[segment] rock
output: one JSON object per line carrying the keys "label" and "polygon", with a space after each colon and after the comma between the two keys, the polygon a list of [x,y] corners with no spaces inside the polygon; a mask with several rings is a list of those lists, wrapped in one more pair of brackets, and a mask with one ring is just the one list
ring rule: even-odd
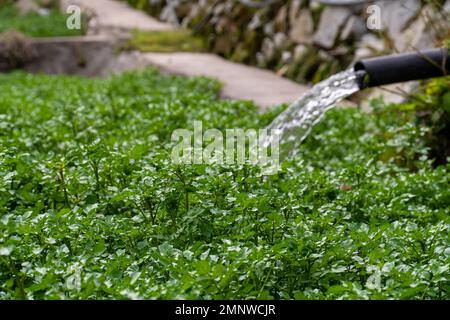
{"label": "rock", "polygon": [[322,50],[319,50],[318,55],[317,55],[320,60],[325,61],[330,60],[331,58],[330,54],[326,51]]}
{"label": "rock", "polygon": [[264,38],[263,42],[262,43],[261,51],[266,60],[269,60],[273,58],[275,54],[275,46],[273,41],[269,38]]}
{"label": "rock", "polygon": [[314,22],[310,11],[304,8],[300,13],[296,19],[293,23],[289,35],[289,37],[293,42],[301,44],[311,44],[314,30]]}
{"label": "rock", "polygon": [[213,10],[213,14],[216,16],[220,16],[225,10],[225,3],[220,3],[216,5]]}
{"label": "rock", "polygon": [[190,11],[186,17],[182,20],[181,26],[184,28],[188,28],[193,20],[201,14],[202,10],[200,5],[198,4],[192,4],[191,7]]}
{"label": "rock", "polygon": [[384,41],[373,34],[367,34],[362,37],[361,41],[360,46],[364,47],[380,52],[385,50],[385,46]]}
{"label": "rock", "polygon": [[18,0],[16,3],[16,7],[17,7],[20,13],[20,14],[24,15],[30,13],[38,13],[39,9],[39,7],[36,2],[35,2],[31,0]]}
{"label": "rock", "polygon": [[354,65],[356,61],[358,61],[365,58],[371,57],[374,55],[372,50],[368,48],[364,47],[362,48],[358,48],[355,52],[353,59],[353,61],[350,65]]}
{"label": "rock", "polygon": [[422,19],[418,19],[403,33],[399,40],[396,44],[396,49],[402,52],[404,51],[408,51],[412,49],[421,49],[430,48],[434,47],[435,40],[433,35],[428,34],[427,30],[427,26]]}
{"label": "rock", "polygon": [[349,16],[351,15],[351,11],[347,8],[341,7],[326,7],[321,14],[320,21],[318,29],[314,35],[314,43],[322,47],[327,49],[331,49],[334,45],[338,36],[340,30],[346,21]]}
{"label": "rock", "polygon": [[287,5],[283,5],[279,10],[275,18],[275,27],[277,32],[281,32],[285,33],[287,31],[288,27],[288,10]]}
{"label": "rock", "polygon": [[180,23],[174,7],[167,5],[169,6],[164,7],[164,8],[160,15],[160,19],[173,25],[178,26],[180,25]]}
{"label": "rock", "polygon": [[305,45],[301,45],[301,44],[295,47],[293,56],[294,60],[295,61],[299,61],[305,54],[307,50],[307,47]]}
{"label": "rock", "polygon": [[361,40],[358,44],[358,47],[354,55],[354,59],[352,64],[357,61],[361,59],[370,57],[378,55],[385,50],[385,46],[384,41],[373,34],[370,33],[363,36]]}
{"label": "rock", "polygon": [[34,73],[55,74],[64,74],[90,76],[102,76],[108,74],[110,70],[116,67],[117,63],[116,57],[117,53],[117,47],[115,41],[105,36],[88,36],[84,37],[74,37],[48,38],[44,39],[38,38],[30,39],[30,44],[33,48],[34,54],[32,61],[24,66],[25,71]]}
{"label": "rock", "polygon": [[367,8],[367,4],[369,3],[369,6],[371,2],[370,1],[366,1],[366,3],[362,2],[363,3],[355,3],[350,6],[349,5],[349,9],[354,13],[352,14],[363,16],[364,13]]}
{"label": "rock", "polygon": [[[182,1],[180,2],[179,2],[175,9],[178,19],[178,20],[182,21],[184,18],[188,16],[191,10],[192,4],[187,2]],[[195,7],[195,4],[194,5]]]}
{"label": "rock", "polygon": [[292,57],[292,53],[289,51],[283,51],[281,57],[281,63],[288,63],[290,62]]}
{"label": "rock", "polygon": [[261,52],[257,52],[256,54],[256,58],[257,66],[264,68],[265,67],[267,62],[265,57],[263,53]]}
{"label": "rock", "polygon": [[274,24],[273,22],[269,22],[264,25],[264,34],[267,36],[271,36],[275,34],[275,29]]}
{"label": "rock", "polygon": [[202,1],[198,4],[205,10],[205,15],[208,16],[212,16],[214,11],[214,6],[213,4],[208,2],[209,1]]}
{"label": "rock", "polygon": [[22,67],[28,62],[34,58],[34,53],[33,49],[25,35],[19,32],[13,30],[11,31],[7,31],[3,33],[0,33],[0,72],[9,71],[18,68]]}
{"label": "rock", "polygon": [[250,30],[255,30],[262,26],[263,25],[262,16],[264,13],[264,11],[260,10],[255,13],[255,14],[252,18],[247,27]]}
{"label": "rock", "polygon": [[352,55],[351,51],[351,47],[345,45],[341,45],[337,47],[330,51],[328,51],[329,54],[334,57],[338,57],[348,55]]}
{"label": "rock", "polygon": [[[224,10],[222,14],[223,15],[230,17],[233,16],[234,13],[236,8],[241,8],[243,7],[239,6],[238,5],[235,1],[231,0],[231,1],[229,0],[225,2]],[[210,6],[212,2],[213,4],[214,2],[214,1],[207,1],[207,4],[208,2]],[[189,1],[191,0],[187,0]]]}
{"label": "rock", "polygon": [[285,46],[287,42],[287,38],[286,34],[282,33],[283,32],[279,32],[275,34],[274,39],[274,45],[276,49],[283,49]]}
{"label": "rock", "polygon": [[421,8],[421,0],[398,0],[396,1],[383,1],[378,4],[381,9],[381,13],[382,23],[383,29],[386,29],[390,38],[395,41],[399,37],[401,36],[401,33],[418,14]]}
{"label": "rock", "polygon": [[447,0],[444,5],[443,7],[443,11],[444,11],[450,14],[450,0]]}
{"label": "rock", "polygon": [[289,8],[289,14],[288,12],[289,22],[292,28],[292,26],[297,19],[298,16],[300,11],[301,6],[303,2],[302,0],[293,0]]}
{"label": "rock", "polygon": [[[428,5],[422,9],[421,17],[413,22],[407,30],[403,32],[401,36],[396,43],[396,48],[400,51],[420,50],[430,48],[436,47],[437,38],[436,34],[438,29],[438,20],[437,13],[432,6]],[[448,24],[446,28],[448,29]]]}
{"label": "rock", "polygon": [[362,18],[358,16],[351,16],[350,18],[345,25],[341,33],[340,38],[341,41],[355,40],[359,40],[366,34],[368,30],[367,29],[366,24]]}
{"label": "rock", "polygon": [[322,5],[319,0],[311,0],[309,6],[312,11],[318,10],[320,9]]}
{"label": "rock", "polygon": [[230,26],[230,20],[226,17],[214,17],[215,21],[212,20],[211,23],[215,28],[216,33],[221,34]]}

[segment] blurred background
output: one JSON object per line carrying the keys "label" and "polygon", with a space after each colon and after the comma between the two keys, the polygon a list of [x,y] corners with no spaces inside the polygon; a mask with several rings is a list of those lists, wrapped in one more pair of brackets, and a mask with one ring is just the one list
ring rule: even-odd
{"label": "blurred background", "polygon": [[130,4],[174,25],[191,29],[203,39],[206,49],[233,60],[275,70],[279,74],[299,82],[317,82],[340,70],[349,66],[353,61],[368,56],[441,46],[450,33],[449,16],[450,1],[430,0],[350,1],[346,0],[322,1],[293,0],[287,1],[266,0],[252,1],[223,0],[197,1],[164,1],[128,0]]}
{"label": "blurred background", "polygon": [[[23,68],[28,71],[55,74],[76,74],[90,76],[103,76],[132,69],[141,69],[153,64],[165,71],[189,76],[204,75],[217,78],[223,82],[226,97],[253,100],[262,107],[291,102],[309,86],[351,66],[358,59],[387,54],[448,46],[450,37],[450,0],[394,0],[390,1],[344,0],[291,0],[287,1],[267,0],[87,0],[0,0],[0,72]],[[382,96],[387,102],[402,103],[408,95],[417,91],[419,83],[415,82],[367,91],[353,97],[351,101],[368,108],[368,100]],[[224,62],[218,58],[272,72],[271,76]],[[271,87],[273,97],[260,98]],[[241,82],[232,87],[234,81],[242,76]],[[290,80],[290,82],[277,80],[273,76]],[[263,89],[252,94],[257,86]],[[207,58],[199,53],[214,55]],[[191,53],[182,56],[172,53]]]}
{"label": "blurred background", "polygon": [[[0,0],[0,32],[15,30],[31,37],[44,37],[106,34],[127,40],[123,49],[134,49],[151,52],[202,51],[212,52],[230,60],[273,70],[278,74],[300,83],[316,83],[345,68],[358,59],[370,56],[442,46],[448,40],[450,32],[450,21],[449,16],[450,0],[405,0],[383,1],[345,0],[291,0],[287,1],[267,0],[127,0],[129,5],[149,15],[174,27],[170,32],[158,33],[163,27],[156,25],[152,27],[129,14],[113,0]],[[66,26],[67,8],[73,4],[82,8],[82,22],[80,28],[70,29]]]}

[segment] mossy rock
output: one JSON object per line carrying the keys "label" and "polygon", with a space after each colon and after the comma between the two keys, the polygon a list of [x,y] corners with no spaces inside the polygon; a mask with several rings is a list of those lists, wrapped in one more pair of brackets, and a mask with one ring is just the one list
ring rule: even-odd
{"label": "mossy rock", "polygon": [[298,63],[298,69],[296,73],[291,76],[295,81],[303,83],[311,81],[311,80],[318,68],[321,62],[318,53],[318,49],[311,47],[309,47]]}
{"label": "mossy rock", "polygon": [[239,44],[233,52],[232,57],[231,55],[231,60],[239,62],[243,62],[249,59],[249,58],[251,54],[247,48],[246,48],[245,44],[241,43],[242,44]]}
{"label": "mossy rock", "polygon": [[178,30],[164,31],[154,31],[152,32],[136,30],[132,31],[132,37],[125,46],[124,49],[136,49],[143,52],[198,52],[204,51],[205,47],[204,42],[201,38],[193,35],[190,30],[182,29],[176,29]]}
{"label": "mossy rock", "polygon": [[339,68],[339,62],[336,60],[332,60],[328,61],[325,61],[319,65],[319,66],[312,79],[312,83],[317,83],[328,78],[329,77],[333,74],[337,72]]}
{"label": "mossy rock", "polygon": [[33,58],[33,51],[25,35],[19,32],[15,31],[8,31],[0,34],[0,71],[8,71],[22,67],[25,64]]}
{"label": "mossy rock", "polygon": [[243,42],[238,43],[236,48],[233,53],[232,60],[246,63],[255,64],[256,62],[256,53],[260,50],[262,43],[263,37],[261,33],[253,30],[246,30],[243,35]]}

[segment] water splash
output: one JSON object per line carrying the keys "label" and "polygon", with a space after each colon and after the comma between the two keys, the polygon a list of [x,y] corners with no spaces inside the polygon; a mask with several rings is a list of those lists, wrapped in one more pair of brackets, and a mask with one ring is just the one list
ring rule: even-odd
{"label": "water splash", "polygon": [[352,69],[339,73],[319,83],[312,88],[291,105],[272,122],[266,129],[276,130],[277,135],[269,135],[267,140],[263,142],[266,147],[272,144],[273,139],[280,137],[280,160],[283,160],[290,156],[295,155],[300,145],[307,137],[310,133],[312,129],[322,118],[326,111],[334,107],[336,103],[355,93],[360,90],[358,79],[364,74],[364,71],[355,71]]}

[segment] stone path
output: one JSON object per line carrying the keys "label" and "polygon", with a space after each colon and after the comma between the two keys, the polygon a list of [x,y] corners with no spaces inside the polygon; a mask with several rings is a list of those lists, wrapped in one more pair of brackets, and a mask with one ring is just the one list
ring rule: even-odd
{"label": "stone path", "polygon": [[222,96],[226,98],[240,100],[252,100],[262,109],[272,106],[295,101],[307,88],[284,78],[282,78],[269,71],[240,64],[231,62],[213,54],[189,53],[173,53],[169,54],[153,53],[145,53],[144,57],[150,64],[158,67],[164,71],[169,73],[187,76],[206,76],[218,79],[224,84],[222,92]]}
{"label": "stone path", "polygon": [[[294,102],[308,88],[287,79],[281,77],[270,71],[231,62],[212,54],[190,53],[147,53],[129,59],[130,54],[125,54],[125,58],[118,60],[120,65],[115,69],[121,71],[151,65],[155,66],[168,73],[189,76],[206,76],[218,79],[224,84],[222,94],[223,98],[238,100],[252,100],[262,109],[281,104]],[[114,29],[128,30],[137,29],[149,31],[171,30],[172,26],[158,21],[142,12],[134,9],[122,2],[111,0],[64,0],[66,5],[72,4],[77,5],[95,14],[96,28],[99,33],[112,34],[109,30]],[[125,65],[119,61],[130,61],[130,67]]]}
{"label": "stone path", "polygon": [[127,30],[138,29],[146,31],[161,31],[173,29],[173,27],[169,24],[158,21],[148,16],[148,15],[141,11],[133,9],[124,2],[109,0],[63,0],[62,5],[63,8],[69,5],[77,5],[83,9],[95,14],[95,24],[100,30],[100,32],[106,32],[111,29],[116,29]]}

